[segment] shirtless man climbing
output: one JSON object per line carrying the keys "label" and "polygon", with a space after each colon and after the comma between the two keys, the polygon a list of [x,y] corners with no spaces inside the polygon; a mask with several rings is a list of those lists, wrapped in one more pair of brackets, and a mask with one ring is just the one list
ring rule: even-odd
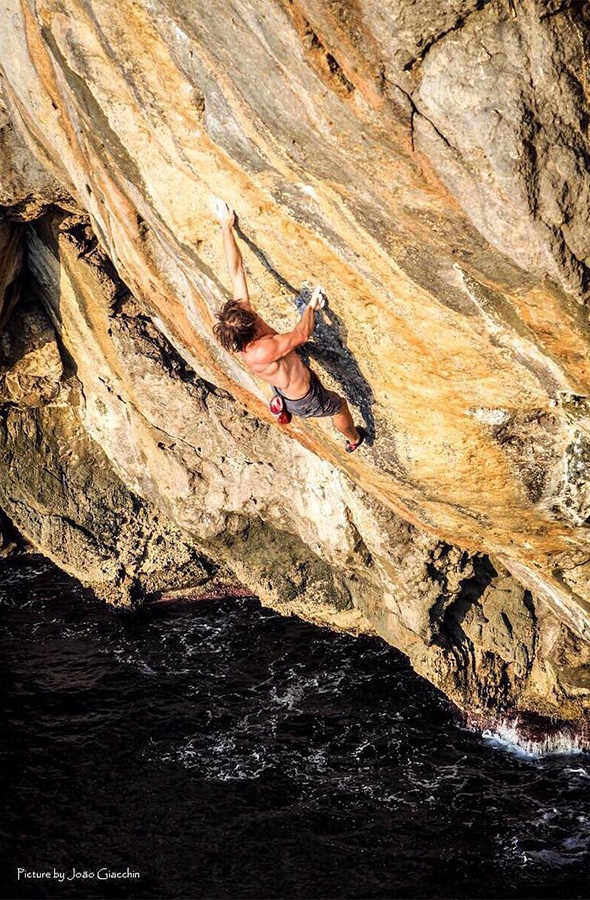
{"label": "shirtless man climbing", "polygon": [[330,416],[336,429],[346,437],[346,452],[353,452],[363,441],[365,434],[364,429],[355,427],[347,401],[335,392],[325,389],[316,374],[301,359],[295,350],[310,340],[314,327],[314,316],[321,303],[321,293],[316,290],[296,327],[288,333],[279,334],[251,308],[242,257],[234,236],[235,213],[226,203],[217,200],[216,213],[221,226],[226,257],[233,284],[233,299],[226,302],[217,315],[217,322],[213,329],[216,337],[226,350],[237,353],[249,369],[273,388],[274,395],[270,409],[282,424],[287,424],[293,415],[301,417],[317,417]]}

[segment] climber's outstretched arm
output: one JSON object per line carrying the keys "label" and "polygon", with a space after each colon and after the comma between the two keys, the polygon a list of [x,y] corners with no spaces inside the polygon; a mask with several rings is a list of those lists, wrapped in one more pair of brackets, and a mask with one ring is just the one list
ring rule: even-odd
{"label": "climber's outstretched arm", "polygon": [[244,305],[251,308],[242,256],[241,252],[237,244],[232,225],[223,225],[222,229],[224,248],[233,286],[233,299],[242,301]]}
{"label": "climber's outstretched arm", "polygon": [[318,293],[312,297],[296,327],[290,332],[282,334],[266,335],[256,342],[256,346],[250,357],[256,359],[258,363],[265,365],[281,360],[298,347],[303,345],[310,339],[314,329],[314,313],[320,306],[321,298]]}
{"label": "climber's outstretched arm", "polygon": [[242,256],[241,252],[237,244],[233,228],[235,223],[235,211],[223,201],[219,200],[216,205],[216,213],[221,226],[225,253],[233,287],[233,299],[241,301],[246,307],[251,308]]}

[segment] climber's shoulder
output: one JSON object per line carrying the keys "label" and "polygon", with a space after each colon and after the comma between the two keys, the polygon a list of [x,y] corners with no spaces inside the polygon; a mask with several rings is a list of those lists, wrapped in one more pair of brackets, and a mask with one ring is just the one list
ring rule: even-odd
{"label": "climber's shoulder", "polygon": [[257,359],[265,357],[268,353],[269,341],[273,340],[271,334],[264,334],[247,344],[243,351],[250,359]]}

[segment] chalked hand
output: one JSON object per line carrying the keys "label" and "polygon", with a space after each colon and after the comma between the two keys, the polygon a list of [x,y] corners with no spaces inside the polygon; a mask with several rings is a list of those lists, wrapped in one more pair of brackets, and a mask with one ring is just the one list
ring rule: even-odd
{"label": "chalked hand", "polygon": [[231,227],[235,224],[235,211],[222,199],[213,195],[209,203],[214,214],[222,226],[227,225]]}
{"label": "chalked hand", "polygon": [[317,285],[313,291],[309,302],[309,306],[316,310],[324,308],[326,303],[326,299],[323,290],[321,286]]}

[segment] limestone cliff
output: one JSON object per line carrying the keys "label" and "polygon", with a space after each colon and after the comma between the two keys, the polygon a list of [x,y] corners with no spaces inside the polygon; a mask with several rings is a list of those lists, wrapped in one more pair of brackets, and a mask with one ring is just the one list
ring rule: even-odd
{"label": "limestone cliff", "polygon": [[[436,4],[403,0],[393,8],[370,0],[234,0],[221,4],[179,0],[6,0],[0,46],[4,108],[0,116],[0,252],[0,508],[30,542],[109,599],[122,604],[173,587],[236,578],[273,605],[337,627],[377,632],[409,655],[413,665],[467,709],[520,709],[573,718],[584,716],[590,702],[590,558],[587,468],[590,463],[589,229],[587,11],[583,3],[530,0],[464,0]],[[254,303],[273,326],[285,331],[296,321],[295,297],[306,280],[322,282],[330,301],[307,351],[326,383],[344,393],[369,432],[368,445],[350,458],[325,420],[299,420],[283,431],[270,422],[266,389],[215,344],[210,325],[228,286],[219,232],[207,205],[212,191],[235,205]]]}

